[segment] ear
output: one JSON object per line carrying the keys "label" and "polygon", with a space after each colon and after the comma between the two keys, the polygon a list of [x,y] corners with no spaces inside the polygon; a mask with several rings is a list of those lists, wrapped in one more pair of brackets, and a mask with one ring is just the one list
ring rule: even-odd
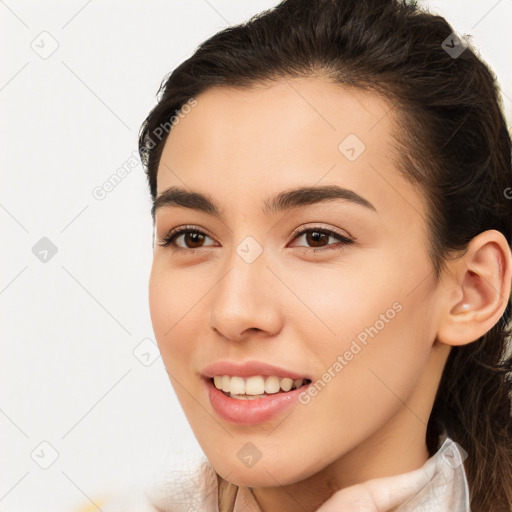
{"label": "ear", "polygon": [[442,308],[437,335],[438,341],[448,345],[463,345],[477,340],[487,332],[499,321],[505,310],[510,297],[512,273],[512,255],[508,244],[503,234],[496,230],[489,230],[481,233],[471,240],[465,253],[457,259],[448,261],[446,274],[443,278],[443,284],[441,304]]}

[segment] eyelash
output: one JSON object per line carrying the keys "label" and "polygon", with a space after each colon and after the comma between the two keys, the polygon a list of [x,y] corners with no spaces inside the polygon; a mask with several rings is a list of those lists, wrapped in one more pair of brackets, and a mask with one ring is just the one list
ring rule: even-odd
{"label": "eyelash", "polygon": [[[197,233],[211,238],[207,234],[193,226],[182,226],[167,233],[159,243],[160,246],[169,248],[174,252],[186,252],[193,253],[213,246],[194,248],[183,248],[175,245],[175,241],[177,237],[185,233]],[[292,241],[305,234],[312,232],[316,232],[337,238],[343,247],[344,246],[349,245],[355,242],[355,239],[350,238],[338,232],[331,229],[316,227],[311,227],[294,232],[292,236]],[[328,250],[339,249],[339,246],[333,247],[326,247],[318,248],[303,246],[298,246],[302,249],[312,250],[314,252],[320,252]]]}

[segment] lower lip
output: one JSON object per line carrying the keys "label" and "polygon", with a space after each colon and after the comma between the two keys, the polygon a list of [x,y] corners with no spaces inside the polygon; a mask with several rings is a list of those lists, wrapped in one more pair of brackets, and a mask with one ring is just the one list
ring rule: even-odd
{"label": "lower lip", "polygon": [[231,398],[215,387],[213,383],[210,379],[205,379],[211,405],[215,412],[225,420],[235,424],[246,425],[251,425],[264,422],[272,418],[297,403],[298,395],[306,389],[306,386],[286,392],[281,392],[274,394],[267,395],[263,398],[247,400]]}

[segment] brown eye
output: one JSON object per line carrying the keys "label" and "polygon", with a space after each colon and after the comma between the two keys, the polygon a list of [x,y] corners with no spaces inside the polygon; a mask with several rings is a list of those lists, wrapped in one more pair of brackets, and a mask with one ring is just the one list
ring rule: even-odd
{"label": "brown eye", "polygon": [[313,247],[321,247],[325,245],[329,240],[329,236],[325,233],[318,231],[309,231],[306,235],[306,240],[308,244],[309,244]]}
{"label": "brown eye", "polygon": [[174,250],[178,251],[182,250],[182,251],[198,249],[205,247],[209,247],[213,245],[212,243],[204,245],[207,238],[211,240],[211,238],[200,230],[183,227],[171,231],[165,236],[159,244],[164,247],[169,247]]}
{"label": "brown eye", "polygon": [[185,244],[188,248],[196,248],[201,246],[204,240],[204,236],[200,233],[196,232],[188,232],[183,235],[183,240]]}
{"label": "brown eye", "polygon": [[294,240],[303,240],[306,244],[297,244],[296,247],[307,248],[320,251],[339,248],[350,244],[354,242],[354,240],[342,234],[329,229],[311,228],[305,229],[295,234]]}

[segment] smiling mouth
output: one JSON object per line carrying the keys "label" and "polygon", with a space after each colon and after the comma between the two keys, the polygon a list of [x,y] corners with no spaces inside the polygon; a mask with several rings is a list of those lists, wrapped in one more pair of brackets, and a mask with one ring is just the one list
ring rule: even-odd
{"label": "smiling mouth", "polygon": [[282,378],[275,376],[266,376],[256,375],[247,377],[224,375],[220,376],[214,376],[210,380],[216,388],[228,397],[240,400],[251,400],[260,399],[270,395],[282,394],[310,384],[311,380],[306,378],[294,379],[286,377]]}

